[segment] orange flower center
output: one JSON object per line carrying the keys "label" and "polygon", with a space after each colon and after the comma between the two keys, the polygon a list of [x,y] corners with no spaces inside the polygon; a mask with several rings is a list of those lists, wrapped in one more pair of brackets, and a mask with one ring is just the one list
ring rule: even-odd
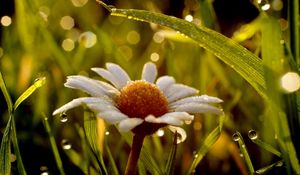
{"label": "orange flower center", "polygon": [[132,118],[144,118],[151,114],[157,117],[158,117],[168,112],[168,103],[166,98],[162,92],[154,85],[148,82],[142,80],[139,80],[128,83],[125,87],[122,87],[120,95],[117,100],[117,105],[120,111]]}

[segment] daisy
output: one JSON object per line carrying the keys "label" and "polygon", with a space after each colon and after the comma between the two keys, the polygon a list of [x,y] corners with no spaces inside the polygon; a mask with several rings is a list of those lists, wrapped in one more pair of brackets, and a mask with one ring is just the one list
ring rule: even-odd
{"label": "daisy", "polygon": [[139,156],[145,136],[152,134],[162,127],[168,126],[170,130],[181,135],[181,141],[185,140],[186,134],[184,130],[179,127],[185,123],[190,123],[194,118],[194,114],[208,112],[208,113],[221,114],[222,110],[210,104],[223,102],[218,98],[205,95],[197,96],[198,90],[182,84],[176,83],[174,78],[170,76],[165,76],[159,77],[156,81],[157,73],[157,69],[154,63],[149,62],[144,65],[142,73],[141,80],[131,80],[127,73],[117,64],[109,63],[105,64],[107,69],[99,68],[92,68],[93,71],[109,82],[109,83],[78,75],[72,76],[68,76],[67,81],[64,85],[67,87],[81,90],[92,96],[77,98],[59,108],[53,112],[53,115],[63,113],[70,109],[81,105],[85,105],[90,109],[95,112],[96,116],[103,119],[108,123],[112,124],[116,124],[120,131],[132,131],[134,134],[132,145],[124,175],[130,175],[134,174]]}
{"label": "daisy", "polygon": [[131,80],[127,73],[118,65],[113,63],[107,63],[105,68],[92,68],[91,70],[95,72],[110,83],[89,78],[85,76],[78,75],[68,76],[65,86],[69,88],[78,89],[88,93],[92,97],[85,97],[77,98],[57,109],[53,113],[53,115],[64,113],[70,109],[81,105],[85,105],[95,113],[97,117],[104,119],[108,124],[116,124],[118,128],[121,132],[131,131],[136,134],[147,135],[151,135],[160,128],[167,126],[172,132],[178,132],[181,136],[182,140],[186,139],[186,134],[183,129],[178,127],[193,120],[196,113],[207,113],[221,114],[222,110],[210,104],[223,102],[218,98],[205,95],[197,96],[198,90],[182,84],[176,83],[174,78],[170,76],[165,76],[159,77],[156,81],[157,73],[157,69],[154,63],[149,62],[144,65],[142,73],[141,80]]}

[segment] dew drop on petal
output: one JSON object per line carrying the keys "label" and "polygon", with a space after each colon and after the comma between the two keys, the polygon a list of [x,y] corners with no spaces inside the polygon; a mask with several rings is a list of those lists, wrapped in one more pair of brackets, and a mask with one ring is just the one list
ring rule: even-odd
{"label": "dew drop on petal", "polygon": [[256,140],[258,137],[258,135],[256,131],[254,130],[249,130],[248,133],[248,137],[252,140]]}
{"label": "dew drop on petal", "polygon": [[240,139],[239,133],[237,132],[232,135],[232,139],[235,141],[239,141]]}
{"label": "dew drop on petal", "polygon": [[68,118],[65,112],[64,112],[62,113],[61,113],[59,117],[60,117],[60,121],[64,123],[68,121]]}
{"label": "dew drop on petal", "polygon": [[61,141],[61,145],[64,150],[68,150],[72,148],[72,146],[70,142],[68,141],[70,140],[64,139]]}

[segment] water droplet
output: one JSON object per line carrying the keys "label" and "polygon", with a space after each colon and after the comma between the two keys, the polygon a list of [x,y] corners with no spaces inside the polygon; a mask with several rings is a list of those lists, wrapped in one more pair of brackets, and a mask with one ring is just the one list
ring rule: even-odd
{"label": "water droplet", "polygon": [[237,132],[232,135],[232,139],[235,141],[239,141],[240,139],[240,134]]}
{"label": "water droplet", "polygon": [[48,168],[45,166],[41,166],[40,169],[41,174],[39,175],[49,175]]}
{"label": "water droplet", "polygon": [[112,5],[108,5],[107,7],[112,11],[110,12],[115,12],[116,11],[116,7]]}
{"label": "water droplet", "polygon": [[111,133],[108,131],[106,131],[105,134],[107,136]]}
{"label": "water droplet", "polygon": [[72,148],[72,146],[70,142],[68,141],[70,140],[64,139],[61,141],[62,148],[65,150],[68,150]]}
{"label": "water droplet", "polygon": [[248,137],[252,140],[254,140],[258,138],[258,134],[257,133],[255,130],[249,130],[248,133]]}
{"label": "water droplet", "polygon": [[240,157],[244,157],[245,156],[241,153],[240,152]]}
{"label": "water droplet", "polygon": [[164,134],[164,130],[162,129],[158,129],[156,133],[158,137],[162,137]]}
{"label": "water droplet", "polygon": [[68,121],[68,120],[67,116],[65,112],[64,112],[60,114],[60,121],[64,123]]}
{"label": "water droplet", "polygon": [[130,16],[127,16],[128,19],[132,19],[134,17]]}
{"label": "water droplet", "polygon": [[198,156],[198,154],[194,154],[194,158],[197,158]]}

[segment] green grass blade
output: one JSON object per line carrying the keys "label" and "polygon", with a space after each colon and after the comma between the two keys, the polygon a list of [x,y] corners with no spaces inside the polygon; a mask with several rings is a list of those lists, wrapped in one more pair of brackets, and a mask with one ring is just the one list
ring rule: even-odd
{"label": "green grass blade", "polygon": [[55,139],[51,131],[51,130],[50,126],[48,122],[48,118],[44,115],[43,116],[43,123],[47,133],[48,134],[51,147],[52,151],[53,152],[57,167],[61,175],[65,175],[65,173],[63,167],[62,161],[60,156],[59,153],[55,140]]}
{"label": "green grass blade", "polygon": [[11,173],[11,163],[10,159],[11,153],[11,144],[10,139],[11,135],[12,121],[12,116],[10,116],[4,132],[4,134],[2,138],[0,152],[0,174],[3,175],[10,175]]}
{"label": "green grass blade", "polygon": [[279,161],[267,166],[255,171],[256,174],[262,174],[266,173],[275,167],[279,167],[283,165],[283,161],[281,160]]}
{"label": "green grass blade", "polygon": [[195,169],[197,166],[201,161],[204,157],[207,152],[208,152],[210,147],[217,141],[220,136],[222,129],[225,118],[226,117],[222,116],[220,118],[219,126],[214,129],[206,138],[204,141],[204,142],[200,148],[197,152],[195,158],[192,163],[189,169],[188,173],[189,175],[193,174]]}
{"label": "green grass blade", "polygon": [[89,111],[85,111],[84,114],[84,128],[85,136],[87,140],[87,143],[90,148],[92,153],[96,159],[99,165],[100,169],[102,173],[107,174],[107,170],[101,153],[99,145],[100,141],[97,132],[97,123],[96,118],[93,113]]}
{"label": "green grass blade", "polygon": [[19,105],[26,99],[37,89],[44,85],[46,81],[46,78],[45,77],[41,77],[43,78],[39,78],[36,82],[35,80],[34,84],[29,87],[16,101],[13,107],[14,110],[16,110]]}
{"label": "green grass blade", "polygon": [[263,76],[263,70],[261,60],[257,56],[246,49],[232,40],[219,33],[205,27],[201,26],[197,26],[194,24],[185,20],[157,13],[142,10],[126,9],[121,9],[111,8],[102,2],[99,3],[109,10],[113,16],[118,16],[141,21],[154,23],[171,28],[191,38],[196,41],[199,45],[212,53],[219,58],[224,62],[231,67],[253,86],[260,95],[267,98],[265,90],[265,84]]}
{"label": "green grass blade", "polygon": [[279,157],[280,157],[282,156],[280,152],[275,148],[271,145],[266,143],[259,139],[251,139],[253,143],[257,144],[258,146],[264,149],[269,152],[270,152]]}
{"label": "green grass blade", "polygon": [[251,160],[245,144],[241,135],[239,132],[236,132],[233,136],[235,141],[237,141],[241,152],[245,160],[245,162],[248,168],[250,174],[254,174],[255,171]]}
{"label": "green grass blade", "polygon": [[14,152],[16,156],[17,162],[18,171],[20,175],[25,175],[27,174],[25,169],[24,166],[21,155],[20,150],[18,144],[17,136],[16,132],[16,128],[13,114],[12,117],[12,129],[11,133],[12,131],[11,139],[13,144]]}
{"label": "green grass blade", "polygon": [[11,98],[6,88],[5,82],[3,78],[1,71],[0,74],[0,87],[5,98],[8,108],[9,113],[10,113],[12,112],[13,106]]}
{"label": "green grass blade", "polygon": [[174,134],[174,138],[171,150],[169,154],[168,160],[167,161],[165,174],[168,175],[172,175],[174,171],[175,166],[174,168],[176,158],[177,146],[178,145],[177,142],[178,133],[177,132]]}
{"label": "green grass blade", "polygon": [[108,160],[110,164],[109,168],[110,167],[111,169],[111,173],[114,175],[119,175],[118,169],[116,165],[115,161],[110,150],[109,146],[107,142],[108,142],[108,138],[106,138],[105,141],[105,146],[104,144],[105,148],[108,158]]}

